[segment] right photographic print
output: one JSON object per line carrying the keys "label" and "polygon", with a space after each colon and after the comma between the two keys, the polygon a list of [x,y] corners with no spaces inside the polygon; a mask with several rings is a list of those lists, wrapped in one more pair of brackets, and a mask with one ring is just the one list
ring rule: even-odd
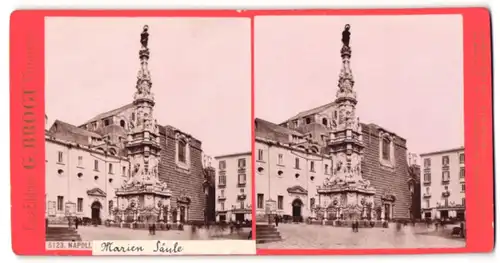
{"label": "right photographic print", "polygon": [[463,21],[461,15],[409,15],[381,16],[257,16],[254,21],[255,133],[255,189],[256,237],[259,248],[284,249],[457,248],[466,247],[466,199],[464,129]]}

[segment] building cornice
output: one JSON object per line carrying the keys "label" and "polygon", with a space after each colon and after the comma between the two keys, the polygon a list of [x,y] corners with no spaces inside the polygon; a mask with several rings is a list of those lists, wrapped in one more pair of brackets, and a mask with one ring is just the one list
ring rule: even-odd
{"label": "building cornice", "polygon": [[421,157],[425,157],[427,156],[443,154],[447,153],[460,152],[464,151],[466,149],[463,147],[459,147],[455,148],[443,150],[431,152],[420,154]]}
{"label": "building cornice", "polygon": [[252,153],[250,152],[241,152],[239,153],[228,154],[217,156],[215,156],[214,159],[218,159],[234,157],[243,156],[251,156]]}
{"label": "building cornice", "polygon": [[258,142],[279,148],[283,148],[289,150],[306,154],[322,158],[330,158],[330,156],[326,154],[315,153],[311,151],[307,151],[300,148],[288,145],[285,143],[283,143],[269,139],[264,138],[260,137],[256,137],[254,142]]}
{"label": "building cornice", "polygon": [[72,142],[54,138],[47,135],[45,137],[46,142],[50,142],[70,148],[75,148],[81,150],[86,151],[90,153],[97,154],[111,158],[124,161],[129,161],[127,157],[118,156],[104,153],[91,147],[79,144]]}

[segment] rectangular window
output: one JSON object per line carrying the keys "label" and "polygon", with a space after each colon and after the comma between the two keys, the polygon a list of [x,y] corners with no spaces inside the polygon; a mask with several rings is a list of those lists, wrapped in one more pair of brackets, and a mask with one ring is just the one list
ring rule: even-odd
{"label": "rectangular window", "polygon": [[278,163],[279,165],[283,165],[283,154],[278,154]]}
{"label": "rectangular window", "polygon": [[325,164],[324,167],[324,172],[326,175],[329,174],[328,169],[329,168],[328,164]]}
{"label": "rectangular window", "polygon": [[219,185],[226,185],[226,176],[224,175],[220,176],[219,177]]}
{"label": "rectangular window", "polygon": [[246,159],[242,158],[240,159],[238,159],[238,168],[245,168],[246,166]]}
{"label": "rectangular window", "polygon": [[99,171],[99,164],[98,160],[94,160],[94,169],[95,171]]}
{"label": "rectangular window", "polygon": [[460,164],[464,164],[465,160],[465,156],[464,153],[461,153],[459,157]]}
{"label": "rectangular window", "polygon": [[239,174],[238,179],[238,183],[241,184],[245,184],[246,182],[246,174]]}
{"label": "rectangular window", "polygon": [[225,211],[225,207],[224,202],[222,202],[220,203],[221,207],[221,211]]}
{"label": "rectangular window", "polygon": [[108,173],[111,174],[113,174],[113,167],[112,163],[109,163]]}
{"label": "rectangular window", "polygon": [[64,207],[64,197],[62,196],[57,196],[57,210],[59,211],[63,211]]}
{"label": "rectangular window", "polygon": [[428,168],[429,167],[431,166],[431,159],[429,158],[425,158],[424,161],[424,167]]}
{"label": "rectangular window", "polygon": [[123,166],[122,169],[122,175],[125,176],[126,176],[126,166]]}
{"label": "rectangular window", "polygon": [[223,161],[219,161],[219,169],[221,170],[225,170],[226,168],[226,162],[224,159]]}
{"label": "rectangular window", "polygon": [[426,173],[425,175],[424,173],[424,181],[427,182],[431,182],[431,174],[430,173]]}
{"label": "rectangular window", "polygon": [[83,212],[83,198],[77,198],[77,212]]}
{"label": "rectangular window", "polygon": [[58,154],[58,163],[63,163],[63,152],[59,151]]}
{"label": "rectangular window", "polygon": [[382,158],[385,160],[390,160],[390,145],[391,143],[389,139],[385,138],[384,138],[382,142]]}
{"label": "rectangular window", "polygon": [[179,142],[178,140],[178,161],[184,163],[186,163],[186,151],[187,145],[184,141],[180,140]]}
{"label": "rectangular window", "polygon": [[445,166],[449,165],[449,156],[443,156],[442,159],[442,165]]}
{"label": "rectangular window", "polygon": [[300,169],[300,162],[299,158],[295,158],[295,169]]}
{"label": "rectangular window", "polygon": [[240,204],[240,209],[244,209],[245,208],[244,201],[241,201]]}
{"label": "rectangular window", "polygon": [[310,170],[311,172],[315,172],[315,165],[314,161],[311,161],[310,166]]}
{"label": "rectangular window", "polygon": [[465,206],[466,202],[466,199],[464,198],[462,198],[462,206]]}
{"label": "rectangular window", "polygon": [[258,149],[258,153],[257,160],[262,161],[263,161],[263,150],[262,149]]}
{"label": "rectangular window", "polygon": [[225,195],[224,196],[225,192],[224,190],[221,190],[221,197],[222,197],[226,196]]}
{"label": "rectangular window", "polygon": [[462,183],[461,186],[461,192],[465,192],[465,183]]}
{"label": "rectangular window", "polygon": [[277,201],[278,199],[278,205],[277,203],[278,209],[279,210],[283,210],[283,196],[278,196]]}
{"label": "rectangular window", "polygon": [[430,208],[430,200],[426,200],[426,208]]}
{"label": "rectangular window", "polygon": [[449,171],[443,171],[442,174],[442,180],[444,181],[448,181],[450,180]]}
{"label": "rectangular window", "polygon": [[261,209],[264,208],[264,194],[257,194],[257,208]]}
{"label": "rectangular window", "polygon": [[463,167],[460,168],[460,173],[459,177],[461,178],[465,178],[465,168]]}
{"label": "rectangular window", "polygon": [[82,156],[78,156],[78,167],[82,167],[83,165],[83,157]]}

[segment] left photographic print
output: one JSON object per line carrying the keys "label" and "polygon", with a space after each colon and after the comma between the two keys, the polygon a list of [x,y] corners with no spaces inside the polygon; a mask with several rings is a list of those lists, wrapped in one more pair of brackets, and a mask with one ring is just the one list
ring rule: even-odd
{"label": "left photographic print", "polygon": [[[225,186],[240,194],[221,207],[219,198],[225,196],[216,193],[217,183],[227,180],[218,178],[219,168],[214,157],[251,151],[251,43],[250,18],[179,17],[175,18],[144,17],[118,18],[47,17],[45,23],[45,207],[46,241],[145,240],[177,240],[252,239],[251,173],[240,173],[234,168],[234,178],[238,178],[238,183]],[[231,177],[231,171],[227,171],[227,177]]]}

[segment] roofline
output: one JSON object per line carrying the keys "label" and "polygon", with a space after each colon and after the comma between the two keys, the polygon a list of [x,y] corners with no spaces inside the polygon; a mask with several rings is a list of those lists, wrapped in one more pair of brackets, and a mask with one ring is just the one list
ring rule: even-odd
{"label": "roofline", "polygon": [[251,151],[248,152],[242,152],[230,154],[221,155],[213,157],[215,158],[213,159],[219,159],[233,157],[246,155],[250,155],[251,157],[252,153]]}
{"label": "roofline", "polygon": [[420,154],[421,157],[424,156],[436,155],[440,154],[449,153],[453,152],[464,151],[465,148],[462,146],[460,147],[449,149],[443,150],[431,152]]}

